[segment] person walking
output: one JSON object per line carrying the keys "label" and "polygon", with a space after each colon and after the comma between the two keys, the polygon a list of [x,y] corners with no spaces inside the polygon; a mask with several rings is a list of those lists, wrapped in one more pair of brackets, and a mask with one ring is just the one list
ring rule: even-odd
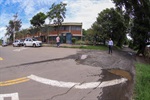
{"label": "person walking", "polygon": [[112,42],[111,37],[108,42],[109,52],[109,54],[113,54],[112,53],[113,41]]}
{"label": "person walking", "polygon": [[60,37],[58,35],[56,38],[57,47],[59,47],[60,43]]}

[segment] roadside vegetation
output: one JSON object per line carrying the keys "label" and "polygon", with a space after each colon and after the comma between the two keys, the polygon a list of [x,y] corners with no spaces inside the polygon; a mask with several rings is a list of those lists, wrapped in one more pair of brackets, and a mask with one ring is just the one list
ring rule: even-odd
{"label": "roadside vegetation", "polygon": [[135,97],[135,100],[150,100],[150,65],[149,64],[137,63],[136,66],[136,78],[135,91],[135,95],[134,93]]}
{"label": "roadside vegetation", "polygon": [[60,47],[67,48],[76,48],[83,49],[96,50],[107,50],[108,49],[107,46],[101,45],[97,46],[89,45],[73,45],[71,46],[62,46]]}
{"label": "roadside vegetation", "polygon": [[2,39],[0,39],[0,45],[2,45]]}

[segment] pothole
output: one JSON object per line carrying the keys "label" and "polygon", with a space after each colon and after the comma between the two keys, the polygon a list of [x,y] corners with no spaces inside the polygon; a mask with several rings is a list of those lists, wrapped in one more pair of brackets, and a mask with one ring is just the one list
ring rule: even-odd
{"label": "pothole", "polygon": [[125,78],[126,78],[131,81],[132,79],[132,77],[130,73],[124,70],[116,69],[112,69],[107,71],[109,72],[116,75],[121,76]]}

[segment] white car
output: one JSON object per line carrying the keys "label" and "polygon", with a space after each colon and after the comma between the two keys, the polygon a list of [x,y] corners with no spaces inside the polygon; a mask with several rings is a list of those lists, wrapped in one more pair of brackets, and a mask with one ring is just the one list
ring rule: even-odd
{"label": "white car", "polygon": [[27,46],[40,47],[42,46],[42,41],[40,41],[34,38],[26,38],[24,41],[24,46],[26,47]]}
{"label": "white car", "polygon": [[2,45],[4,47],[8,45],[7,42],[3,42]]}
{"label": "white car", "polygon": [[18,46],[23,46],[23,40],[15,40],[13,43],[13,47]]}

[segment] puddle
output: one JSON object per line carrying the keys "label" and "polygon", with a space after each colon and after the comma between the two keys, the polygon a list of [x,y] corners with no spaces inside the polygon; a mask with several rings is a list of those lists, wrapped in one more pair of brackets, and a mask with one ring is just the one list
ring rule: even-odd
{"label": "puddle", "polygon": [[102,95],[98,96],[99,99],[97,100],[131,100],[132,94],[133,80],[131,75],[128,71],[117,69],[103,69],[102,71],[102,75],[104,75],[104,76],[101,81],[106,81],[115,79],[119,79],[123,77],[124,78],[128,78],[126,79],[130,80],[125,83],[116,85],[103,88],[103,92]]}
{"label": "puddle", "polygon": [[128,72],[124,70],[116,69],[112,69],[107,71],[109,72],[116,75],[121,76],[125,78],[126,78],[131,81],[132,79],[132,78],[129,72]]}

